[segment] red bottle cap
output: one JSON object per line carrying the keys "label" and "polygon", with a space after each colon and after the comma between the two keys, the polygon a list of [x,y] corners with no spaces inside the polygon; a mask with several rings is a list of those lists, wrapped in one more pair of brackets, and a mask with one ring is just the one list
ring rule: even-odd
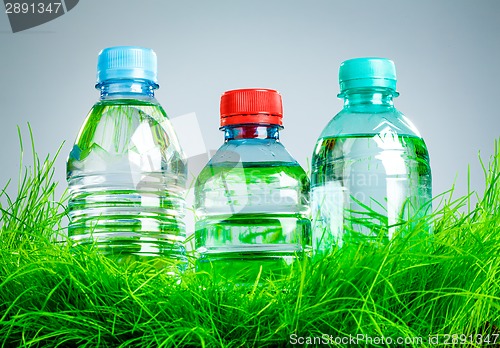
{"label": "red bottle cap", "polygon": [[282,125],[283,112],[281,95],[275,90],[259,88],[252,88],[250,89],[242,89],[226,91],[221,97],[220,109],[221,127],[240,124],[253,124],[257,123],[261,124]]}

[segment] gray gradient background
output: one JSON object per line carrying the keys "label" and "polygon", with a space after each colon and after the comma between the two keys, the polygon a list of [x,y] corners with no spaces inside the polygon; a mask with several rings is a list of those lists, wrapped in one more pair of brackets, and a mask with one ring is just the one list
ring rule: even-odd
{"label": "gray gradient background", "polygon": [[471,187],[483,192],[483,174],[477,157],[479,150],[486,161],[493,152],[494,140],[500,136],[499,92],[500,70],[500,0],[407,1],[403,0],[285,1],[183,1],[148,0],[83,0],[71,11],[56,20],[24,32],[12,34],[5,13],[0,13],[0,164],[0,184],[17,177],[19,158],[17,124],[26,135],[26,123],[30,122],[34,131],[37,149],[42,156],[54,153],[62,142],[67,141],[57,162],[56,177],[60,182],[60,193],[65,186],[65,159],[88,110],[99,96],[94,88],[96,59],[99,49],[114,45],[139,45],[153,48],[158,53],[160,89],[157,98],[171,117],[193,112],[197,114],[207,149],[217,149],[224,136],[218,129],[218,110],[220,94],[225,90],[244,87],[265,87],[278,89],[283,95],[285,114],[282,141],[303,166],[307,166],[316,140],[324,126],[341,108],[341,101],[336,98],[338,66],[345,59],[362,56],[381,56],[396,61],[401,95],[395,105],[414,122],[427,142],[431,157],[435,194],[448,190],[457,176],[457,195],[467,191],[467,165],[471,163]]}

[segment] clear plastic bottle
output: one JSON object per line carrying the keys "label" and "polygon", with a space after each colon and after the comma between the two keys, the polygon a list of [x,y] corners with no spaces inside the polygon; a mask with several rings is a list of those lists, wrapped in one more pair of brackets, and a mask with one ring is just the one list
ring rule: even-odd
{"label": "clear plastic bottle", "polygon": [[273,89],[242,89],[225,92],[221,98],[221,128],[225,135],[225,141],[197,178],[195,189],[195,205],[197,218],[195,237],[197,250],[200,255],[196,268],[203,270],[213,270],[221,276],[242,274],[250,280],[262,269],[262,276],[267,276],[274,272],[280,272],[289,264],[310,250],[309,192],[310,186],[307,175],[298,163],[287,151],[279,139],[279,131],[282,127],[282,106],[281,95]]}
{"label": "clear plastic bottle", "polygon": [[186,176],[186,163],[175,133],[165,112],[153,95],[157,87],[157,59],[153,50],[139,47],[119,46],[103,49],[99,55],[96,87],[100,92],[100,99],[90,111],[79,133],[67,162],[67,177],[70,195],[69,204],[69,236],[78,244],[93,244],[102,252],[120,261],[151,257],[185,261],[184,195]]}
{"label": "clear plastic bottle", "polygon": [[400,112],[394,107],[393,99],[400,94],[396,91],[396,73],[393,61],[380,58],[357,58],[343,62],[339,72],[340,92],[339,97],[344,99],[344,107],[328,124],[317,141],[312,160],[312,197],[313,247],[315,252],[328,252],[335,246],[340,247],[347,242],[385,242],[391,239],[401,221],[415,220],[429,212],[431,208],[431,170],[426,145],[415,126]]}

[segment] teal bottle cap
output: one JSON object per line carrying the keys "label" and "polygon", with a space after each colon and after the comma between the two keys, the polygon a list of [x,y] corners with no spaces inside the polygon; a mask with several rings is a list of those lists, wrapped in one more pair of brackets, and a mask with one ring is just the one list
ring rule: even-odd
{"label": "teal bottle cap", "polygon": [[396,91],[396,83],[397,81],[395,65],[393,61],[385,58],[367,57],[369,58],[356,58],[344,61],[340,66],[339,73],[340,95],[342,95],[346,90],[354,88],[375,87],[382,87],[391,89]]}
{"label": "teal bottle cap", "polygon": [[152,49],[134,46],[116,46],[103,49],[98,55],[97,72],[97,85],[107,80],[118,79],[139,79],[148,80],[157,83],[157,58],[156,54]]}

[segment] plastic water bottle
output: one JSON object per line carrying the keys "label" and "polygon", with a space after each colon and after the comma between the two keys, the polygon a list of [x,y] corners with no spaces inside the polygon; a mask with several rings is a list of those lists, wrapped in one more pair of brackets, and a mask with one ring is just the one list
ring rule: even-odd
{"label": "plastic water bottle", "polygon": [[100,99],[90,111],[79,133],[67,162],[67,177],[70,195],[69,204],[69,236],[78,244],[92,244],[104,253],[120,261],[157,257],[181,261],[185,260],[184,196],[186,173],[186,163],[175,133],[165,112],[153,95],[157,87],[157,58],[153,50],[139,47],[108,47],[100,52],[98,59],[96,88],[100,91]]}
{"label": "plastic water bottle", "polygon": [[195,188],[195,205],[197,218],[195,237],[197,250],[200,256],[196,264],[199,270],[212,270],[219,275],[241,275],[252,282],[262,267],[262,277],[266,277],[275,272],[280,272],[289,264],[310,250],[309,190],[310,186],[307,175],[298,163],[287,151],[279,139],[279,132],[282,128],[282,97],[277,91],[268,89],[239,89],[225,92],[221,98],[221,128],[225,135],[225,141],[198,176]]}
{"label": "plastic water bottle", "polygon": [[426,144],[411,121],[394,107],[393,99],[399,95],[396,89],[396,73],[394,64],[391,60],[379,58],[358,58],[345,61],[341,64],[339,73],[340,91],[339,97],[344,99],[344,107],[330,122],[322,132],[314,150],[312,162],[312,197],[313,247],[315,252],[328,252],[335,246],[340,247],[347,243],[369,242],[384,243],[390,240],[397,231],[397,224],[406,221],[416,221],[431,210],[431,171]]}

